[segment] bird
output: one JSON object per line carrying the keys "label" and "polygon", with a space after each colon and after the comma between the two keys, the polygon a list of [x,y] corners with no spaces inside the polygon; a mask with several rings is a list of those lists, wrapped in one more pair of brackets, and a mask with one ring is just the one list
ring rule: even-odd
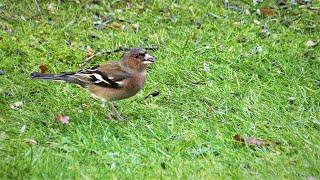
{"label": "bird", "polygon": [[31,79],[39,79],[46,80],[63,81],[68,83],[72,83],[84,88],[90,91],[93,98],[99,99],[103,102],[103,106],[105,106],[106,102],[111,102],[112,108],[114,114],[118,120],[123,120],[122,116],[118,113],[112,101],[116,101],[124,99],[129,98],[137,94],[144,86],[146,80],[147,74],[147,67],[151,64],[155,62],[155,58],[147,53],[146,49],[140,48],[131,48],[127,50],[119,61],[108,61],[103,64],[94,66],[74,72],[65,72],[57,74],[49,74],[34,72],[30,74]]}

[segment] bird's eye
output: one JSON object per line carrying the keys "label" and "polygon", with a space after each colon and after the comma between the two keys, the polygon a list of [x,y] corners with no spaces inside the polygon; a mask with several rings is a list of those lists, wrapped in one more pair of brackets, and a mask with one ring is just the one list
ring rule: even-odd
{"label": "bird's eye", "polygon": [[145,53],[143,52],[139,53],[133,57],[137,58],[143,58],[145,55]]}

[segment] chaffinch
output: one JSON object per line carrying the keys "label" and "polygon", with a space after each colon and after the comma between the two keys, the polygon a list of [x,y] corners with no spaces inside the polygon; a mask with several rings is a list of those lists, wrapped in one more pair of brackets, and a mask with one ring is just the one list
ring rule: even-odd
{"label": "chaffinch", "polygon": [[[36,73],[38,72],[31,73],[31,78],[36,79],[52,80],[63,81],[76,84],[89,90],[94,98],[100,99],[104,102],[109,101],[114,101],[123,99],[131,97],[137,94],[143,87],[145,83],[147,72],[146,70],[148,65],[154,62],[155,58],[147,54],[146,50],[141,48],[132,48],[127,51],[123,56],[121,60],[117,61],[111,61],[101,65],[97,65],[87,69],[82,70],[75,72],[70,72],[58,74],[50,74]],[[123,119],[116,110],[113,104],[112,105],[113,110],[118,119]]]}

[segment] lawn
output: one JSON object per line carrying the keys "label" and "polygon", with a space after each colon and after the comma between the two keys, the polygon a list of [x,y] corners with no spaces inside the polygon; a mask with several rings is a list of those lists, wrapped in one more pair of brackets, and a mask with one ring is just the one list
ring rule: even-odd
{"label": "lawn", "polygon": [[[5,74],[0,76],[0,179],[105,179],[199,179],[227,178],[234,179],[320,179],[320,39],[319,12],[300,5],[292,6],[288,3],[288,9],[282,9],[275,1],[266,1],[255,6],[249,1],[230,1],[226,4],[219,0],[213,1],[111,1],[88,0],[52,1],[19,1],[1,0],[0,5],[0,69]],[[150,68],[146,85],[140,93],[132,98],[116,102],[118,109],[127,119],[122,122],[110,119],[111,108],[101,108],[101,102],[92,99],[87,91],[70,84],[29,79],[30,72],[39,72],[39,65],[47,67],[49,72],[54,73],[77,70],[88,55],[121,47],[160,47],[155,51],[148,52],[158,59]],[[85,67],[121,58],[122,52],[95,58]],[[69,116],[69,124],[63,124],[55,118],[60,115]],[[312,6],[319,7],[320,1],[314,1]],[[235,141],[236,134],[245,140]],[[263,11],[257,14],[256,10],[264,7]],[[248,138],[259,142],[251,144]]]}

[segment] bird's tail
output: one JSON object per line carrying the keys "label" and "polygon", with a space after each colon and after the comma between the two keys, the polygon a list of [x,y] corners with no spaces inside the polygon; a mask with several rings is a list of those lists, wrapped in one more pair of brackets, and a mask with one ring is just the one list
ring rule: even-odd
{"label": "bird's tail", "polygon": [[30,76],[33,79],[39,79],[48,80],[61,81],[65,81],[65,82],[77,84],[84,87],[88,85],[87,82],[80,79],[75,76],[74,77],[75,73],[71,73],[53,74],[46,74],[34,72],[35,73],[31,73]]}

